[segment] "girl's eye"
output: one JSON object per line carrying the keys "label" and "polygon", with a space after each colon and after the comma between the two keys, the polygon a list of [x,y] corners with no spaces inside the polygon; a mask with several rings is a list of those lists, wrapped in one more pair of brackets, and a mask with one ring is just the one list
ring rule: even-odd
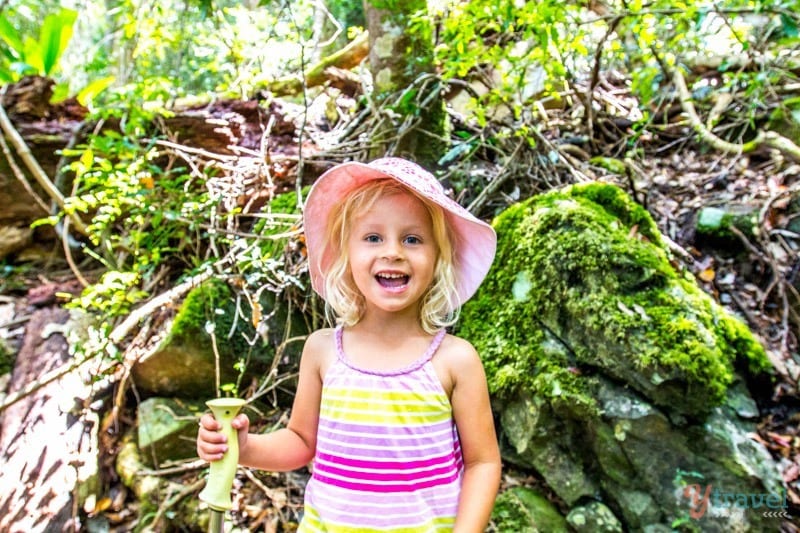
{"label": "girl's eye", "polygon": [[419,244],[422,242],[421,239],[415,236],[407,236],[405,240],[407,244]]}
{"label": "girl's eye", "polygon": [[374,234],[370,234],[365,237],[365,241],[371,243],[375,243],[380,242],[380,238],[379,236]]}

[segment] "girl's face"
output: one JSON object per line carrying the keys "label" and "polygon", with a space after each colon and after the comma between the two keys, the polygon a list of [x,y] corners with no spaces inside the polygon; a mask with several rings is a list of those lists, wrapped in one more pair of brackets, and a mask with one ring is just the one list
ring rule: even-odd
{"label": "girl's face", "polygon": [[418,311],[418,303],[432,284],[438,248],[434,238],[432,220],[424,204],[412,194],[399,192],[379,197],[367,211],[354,219],[347,244],[352,275],[356,286],[366,300],[367,309],[395,312],[411,310]]}

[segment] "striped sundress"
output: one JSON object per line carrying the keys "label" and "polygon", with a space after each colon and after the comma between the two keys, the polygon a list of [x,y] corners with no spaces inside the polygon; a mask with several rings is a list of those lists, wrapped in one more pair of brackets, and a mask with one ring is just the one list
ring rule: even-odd
{"label": "striped sundress", "polygon": [[417,361],[402,369],[390,372],[377,372],[357,368],[348,362],[342,347],[342,327],[335,330],[337,358],[326,373],[323,385],[316,451],[312,477],[306,487],[304,513],[298,532],[366,533],[371,532],[416,533],[453,530],[463,471],[461,451],[450,402],[430,361],[445,336],[444,329],[437,334],[427,350]]}

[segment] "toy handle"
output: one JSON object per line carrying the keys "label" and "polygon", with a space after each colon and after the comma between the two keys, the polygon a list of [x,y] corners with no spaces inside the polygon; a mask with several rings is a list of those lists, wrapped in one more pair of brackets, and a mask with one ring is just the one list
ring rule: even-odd
{"label": "toy handle", "polygon": [[211,509],[218,511],[224,511],[232,508],[231,491],[233,482],[238,464],[239,455],[237,431],[230,424],[246,401],[238,398],[216,398],[205,403],[211,410],[215,418],[221,425],[220,432],[224,433],[227,437],[228,450],[220,460],[211,462],[209,468],[210,470],[206,485],[199,495],[200,500],[208,504]]}

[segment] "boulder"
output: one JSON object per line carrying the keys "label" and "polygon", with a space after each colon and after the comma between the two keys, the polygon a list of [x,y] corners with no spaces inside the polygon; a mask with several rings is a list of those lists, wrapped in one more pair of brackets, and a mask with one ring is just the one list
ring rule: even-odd
{"label": "boulder", "polygon": [[711,501],[701,517],[689,487],[712,487],[711,492],[756,498],[783,494],[778,468],[763,446],[748,436],[756,430],[757,410],[745,383],[769,379],[771,368],[763,348],[745,324],[701,290],[690,275],[676,267],[651,216],[616,185],[591,183],[570,186],[529,199],[506,210],[493,222],[498,234],[498,257],[480,290],[464,307],[457,333],[471,341],[482,355],[497,415],[505,460],[540,477],[570,511],[567,515],[572,526],[602,520],[611,529],[660,531],[689,520],[704,531],[767,530],[779,523],[754,504],[729,505]]}
{"label": "boulder", "polygon": [[[262,213],[251,231],[264,237],[241,258],[239,276],[248,276],[247,281],[235,276],[210,279],[190,291],[181,303],[175,318],[162,324],[161,340],[155,352],[137,362],[132,371],[137,387],[147,395],[206,400],[220,395],[219,388],[232,395],[238,395],[239,389],[280,376],[282,371],[289,371],[298,364],[304,338],[312,328],[303,312],[292,303],[303,298],[303,288],[297,277],[293,277],[285,256],[298,251],[290,247],[300,245],[287,237],[295,227],[290,226],[299,218],[297,194],[293,191],[275,196],[262,207]],[[262,285],[254,293],[241,288],[255,286],[259,281]]]}
{"label": "boulder", "polygon": [[199,416],[205,411],[205,406],[200,402],[186,402],[168,398],[153,397],[143,401],[137,408],[137,428],[138,444],[144,461],[152,468],[157,468],[162,465],[196,458],[196,440]]}
{"label": "boulder", "polygon": [[492,519],[498,531],[513,531],[517,533],[565,533],[569,531],[566,520],[560,513],[553,503],[549,501],[545,495],[536,490],[521,486],[517,486],[503,492],[497,499],[492,514]]}
{"label": "boulder", "polygon": [[[271,291],[263,291],[259,301],[263,314],[257,330],[252,318],[244,313],[245,304],[238,301],[234,292],[225,280],[212,279],[189,291],[173,320],[164,325],[166,332],[155,352],[137,363],[131,370],[137,387],[147,395],[203,400],[217,397],[217,362],[219,366],[219,385],[223,390],[236,391],[238,386],[252,379],[261,379],[273,369],[299,359],[300,343],[293,343],[278,351],[283,339],[285,324],[290,324],[291,331],[298,333],[305,322],[301,320],[287,321],[288,310]],[[277,353],[282,356],[275,361]]]}

